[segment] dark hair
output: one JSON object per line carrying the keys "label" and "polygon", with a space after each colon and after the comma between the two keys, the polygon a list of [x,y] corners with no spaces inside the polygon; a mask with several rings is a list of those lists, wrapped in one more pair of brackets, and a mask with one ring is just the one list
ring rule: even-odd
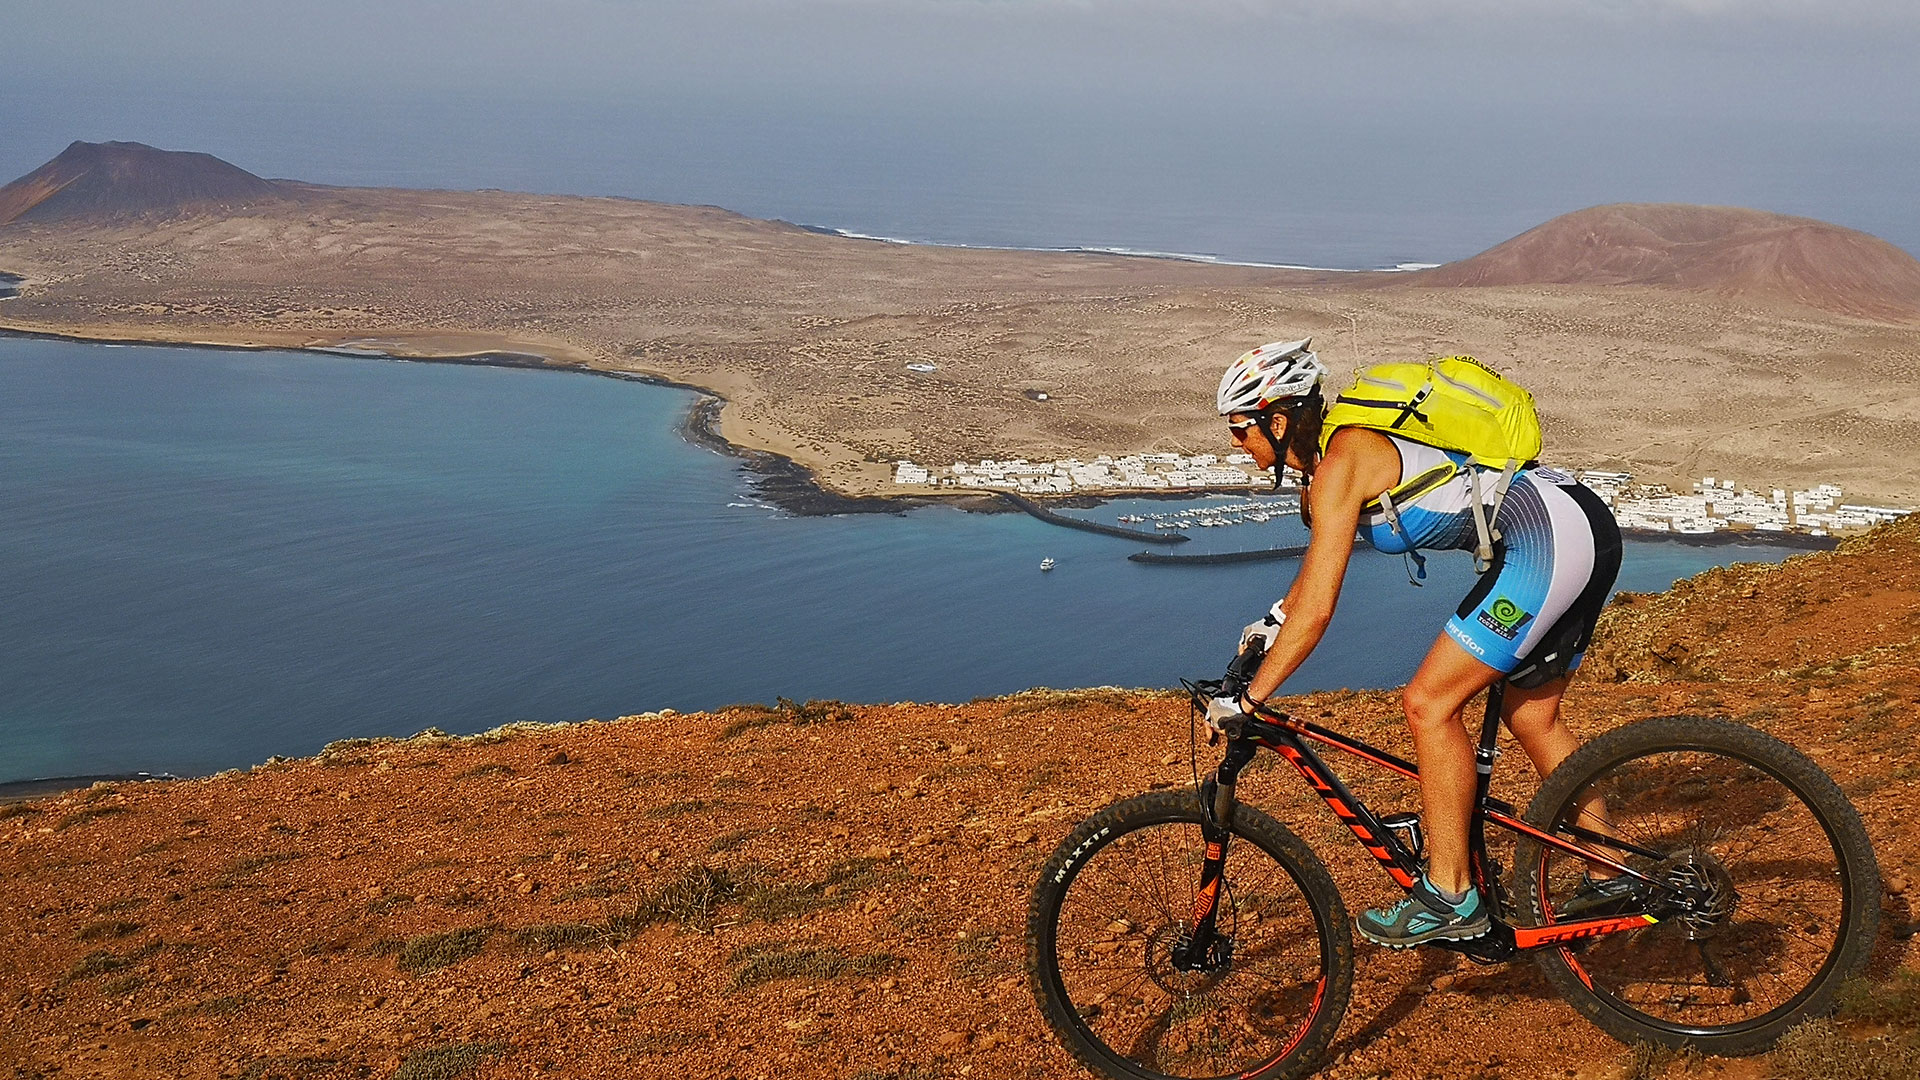
{"label": "dark hair", "polygon": [[1320,440],[1325,414],[1324,399],[1317,390],[1286,411],[1289,418],[1286,447],[1276,447],[1280,457],[1275,467],[1276,487],[1289,452],[1303,463],[1300,493],[1300,511],[1303,523],[1311,529],[1311,514],[1308,504],[1308,492],[1321,457]]}

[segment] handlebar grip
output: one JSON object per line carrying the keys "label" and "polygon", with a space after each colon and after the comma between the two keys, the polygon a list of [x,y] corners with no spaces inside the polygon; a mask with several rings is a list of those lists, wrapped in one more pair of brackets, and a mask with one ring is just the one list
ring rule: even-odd
{"label": "handlebar grip", "polygon": [[1263,643],[1257,640],[1249,644],[1246,650],[1237,655],[1227,668],[1227,677],[1229,681],[1236,684],[1243,690],[1257,672],[1264,657],[1265,648]]}

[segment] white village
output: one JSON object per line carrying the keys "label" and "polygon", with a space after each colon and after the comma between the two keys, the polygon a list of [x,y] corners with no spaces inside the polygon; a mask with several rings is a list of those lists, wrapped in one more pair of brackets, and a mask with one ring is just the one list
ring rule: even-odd
{"label": "white village", "polygon": [[[1908,509],[1843,502],[1843,488],[1826,482],[1805,490],[1773,489],[1765,493],[1740,487],[1731,478],[1701,477],[1684,493],[1658,483],[1637,483],[1631,473],[1597,470],[1575,470],[1573,474],[1610,505],[1624,529],[1690,535],[1730,532],[1790,533],[1817,537],[1850,535],[1913,512]],[[1257,490],[1271,487],[1272,476],[1256,468],[1250,455],[1185,454],[1164,452],[1042,462],[986,459],[931,468],[903,460],[895,462],[894,484],[950,491],[1005,491],[1028,496],[1092,495]],[[1287,469],[1281,488],[1294,489],[1299,476]],[[1266,520],[1266,516],[1232,516],[1232,520]]]}

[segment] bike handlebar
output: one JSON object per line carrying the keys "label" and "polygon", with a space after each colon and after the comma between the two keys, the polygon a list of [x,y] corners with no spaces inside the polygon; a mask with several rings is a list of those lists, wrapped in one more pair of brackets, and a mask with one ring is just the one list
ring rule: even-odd
{"label": "bike handlebar", "polygon": [[[1182,681],[1188,691],[1194,707],[1204,712],[1212,698],[1228,696],[1238,699],[1245,694],[1264,657],[1265,648],[1261,641],[1255,639],[1229,663],[1223,678],[1214,680]],[[1261,717],[1285,724],[1290,720],[1284,713],[1263,703],[1255,706],[1256,715],[1242,714],[1237,725],[1230,721],[1228,726],[1238,726],[1239,730],[1225,732],[1230,739],[1257,738],[1276,726]]]}

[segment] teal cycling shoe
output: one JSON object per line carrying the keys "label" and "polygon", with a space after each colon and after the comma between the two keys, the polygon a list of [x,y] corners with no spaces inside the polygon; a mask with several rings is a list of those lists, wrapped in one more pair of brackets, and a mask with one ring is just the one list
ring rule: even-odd
{"label": "teal cycling shoe", "polygon": [[1448,902],[1423,874],[1407,898],[1387,907],[1367,910],[1355,919],[1356,928],[1362,937],[1376,944],[1393,948],[1407,948],[1435,940],[1467,940],[1486,935],[1491,930],[1491,919],[1477,891],[1470,888],[1464,899],[1457,904]]}

